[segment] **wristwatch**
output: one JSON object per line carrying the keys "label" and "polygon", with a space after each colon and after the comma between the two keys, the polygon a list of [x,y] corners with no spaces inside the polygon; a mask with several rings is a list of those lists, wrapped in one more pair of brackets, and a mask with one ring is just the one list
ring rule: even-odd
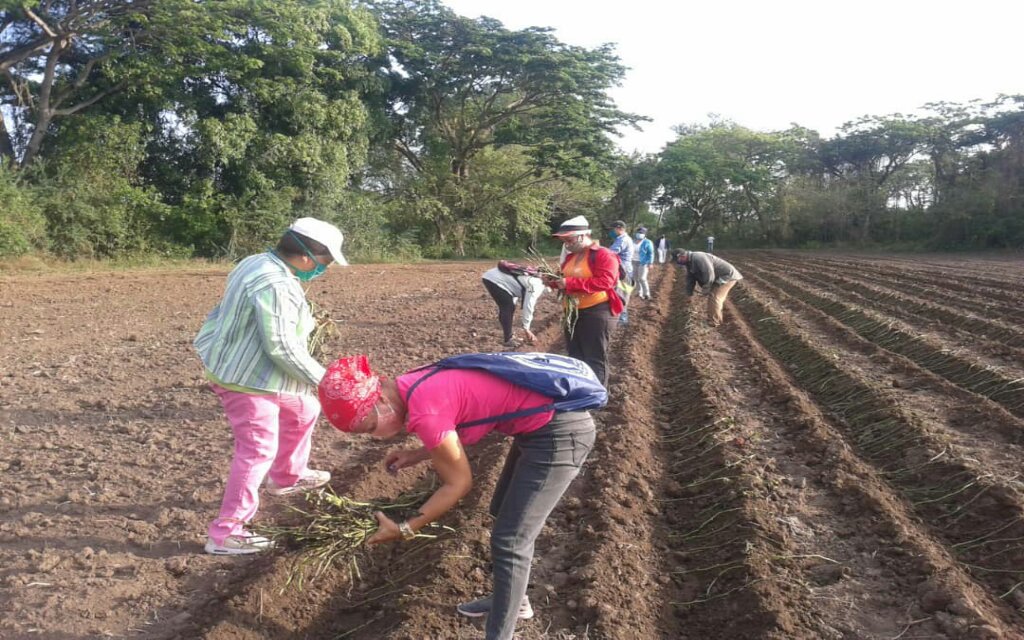
{"label": "wristwatch", "polygon": [[403,541],[408,541],[413,540],[416,536],[416,534],[407,521],[404,521],[398,524],[401,535]]}

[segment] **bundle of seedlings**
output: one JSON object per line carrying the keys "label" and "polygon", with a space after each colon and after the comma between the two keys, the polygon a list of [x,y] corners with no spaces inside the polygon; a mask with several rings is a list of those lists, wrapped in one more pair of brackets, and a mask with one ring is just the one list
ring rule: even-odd
{"label": "bundle of seedlings", "polygon": [[[300,507],[289,506],[285,516],[278,520],[256,526],[254,530],[276,542],[278,547],[298,551],[294,567],[287,584],[295,583],[301,588],[304,579],[314,580],[333,566],[347,565],[352,584],[360,576],[359,563],[365,556],[365,543],[379,528],[374,512],[381,511],[397,523],[415,514],[416,510],[431,494],[432,488],[402,494],[393,501],[376,500],[368,501],[357,501],[345,496],[338,496],[330,486],[306,494],[306,504]],[[416,533],[416,538],[430,541],[453,529],[432,523]]]}
{"label": "bundle of seedlings", "polygon": [[327,310],[312,299],[307,290],[306,295],[308,304],[315,323],[314,330],[309,334],[308,345],[309,352],[313,358],[319,361],[324,354],[324,348],[327,341],[340,335],[337,323],[331,317]]}
{"label": "bundle of seedlings", "polygon": [[[578,305],[578,299],[562,290],[557,290],[558,301],[561,303],[563,312],[561,325],[565,332],[572,337],[579,314]],[[530,249],[526,253],[536,268],[539,275],[542,279],[563,277],[561,269],[553,267],[540,252],[535,249]]]}

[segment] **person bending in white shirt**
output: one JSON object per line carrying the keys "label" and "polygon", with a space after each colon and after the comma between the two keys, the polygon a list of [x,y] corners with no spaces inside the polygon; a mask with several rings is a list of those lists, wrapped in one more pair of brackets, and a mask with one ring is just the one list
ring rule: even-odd
{"label": "person bending in white shirt", "polygon": [[[515,308],[518,303],[522,307],[521,324],[526,341],[532,345],[537,339],[531,330],[531,326],[537,301],[545,289],[541,279],[525,271],[529,269],[521,266],[503,262],[507,266],[505,270],[499,267],[492,268],[482,275],[483,284],[498,306],[498,318],[502,329],[504,346],[514,348],[521,344],[514,332],[513,325]],[[522,269],[524,273],[515,273]]]}

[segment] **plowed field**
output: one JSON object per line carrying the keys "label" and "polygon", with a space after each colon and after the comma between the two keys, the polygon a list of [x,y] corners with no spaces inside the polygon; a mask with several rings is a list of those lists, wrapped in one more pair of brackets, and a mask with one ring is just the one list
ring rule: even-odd
{"label": "plowed field", "polygon": [[[703,321],[704,298],[684,299],[685,274],[667,266],[652,270],[653,301],[632,301],[629,325],[615,333],[610,406],[600,413],[597,448],[539,540],[530,592],[537,616],[518,626],[522,639],[746,638],[813,639],[1024,638],[1024,260],[938,256],[902,257],[752,252],[724,255],[746,275],[730,296],[723,327],[711,330]],[[225,269],[1,277],[0,291],[0,638],[422,639],[481,638],[480,625],[456,618],[454,604],[489,591],[487,505],[507,442],[490,438],[473,450],[475,489],[444,522],[456,531],[438,540],[374,550],[359,560],[359,575],[342,566],[299,588],[292,584],[293,554],[225,559],[202,554],[206,523],[216,512],[231,453],[231,436],[191,348],[191,339],[223,289]],[[495,308],[478,280],[490,262],[334,268],[310,290],[342,326],[327,348],[333,354],[365,353],[391,375],[455,352],[496,350],[500,343]],[[359,498],[386,498],[431,481],[427,467],[392,477],[379,464],[390,445],[347,438],[322,424],[314,436],[313,466],[332,470],[335,491]],[[545,296],[535,323],[543,350],[562,350],[555,303]],[[298,498],[264,498],[261,518],[281,517]]]}

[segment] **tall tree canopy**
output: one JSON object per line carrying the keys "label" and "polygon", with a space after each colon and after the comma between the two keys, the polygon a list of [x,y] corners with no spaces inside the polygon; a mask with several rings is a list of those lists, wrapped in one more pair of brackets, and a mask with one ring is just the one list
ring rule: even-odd
{"label": "tall tree canopy", "polygon": [[[590,49],[561,44],[548,29],[507,30],[496,19],[460,17],[437,1],[383,0],[372,4],[387,41],[386,54],[381,60],[386,86],[383,102],[384,134],[419,183],[437,203],[432,218],[439,242],[446,243],[450,235],[461,254],[472,223],[522,190],[566,180],[582,180],[594,184],[608,181],[608,171],[614,160],[614,145],[609,136],[620,126],[634,124],[642,118],[618,110],[608,96],[608,90],[620,82],[625,72],[609,45]],[[475,184],[476,165],[485,152],[505,149],[520,159],[518,172],[503,172],[502,188],[481,190]]]}

